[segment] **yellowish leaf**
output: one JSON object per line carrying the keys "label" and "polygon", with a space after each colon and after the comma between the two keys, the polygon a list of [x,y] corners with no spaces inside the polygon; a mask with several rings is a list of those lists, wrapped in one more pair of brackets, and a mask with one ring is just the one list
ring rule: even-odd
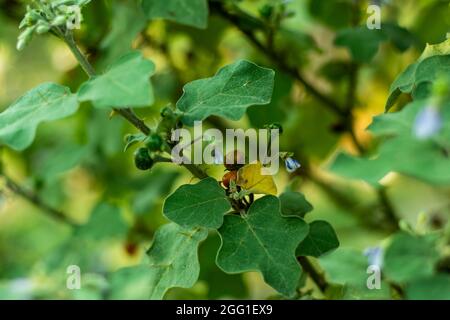
{"label": "yellowish leaf", "polygon": [[262,164],[258,162],[254,164],[249,164],[239,169],[238,174],[237,181],[237,185],[246,190],[253,193],[262,194],[277,195],[277,189],[272,175],[262,175]]}

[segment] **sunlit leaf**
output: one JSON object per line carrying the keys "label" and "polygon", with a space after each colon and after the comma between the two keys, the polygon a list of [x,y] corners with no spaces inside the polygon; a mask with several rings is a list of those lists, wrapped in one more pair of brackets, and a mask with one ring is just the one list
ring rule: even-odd
{"label": "sunlit leaf", "polygon": [[112,65],[110,69],[103,74],[95,77],[82,85],[79,90],[78,95],[80,101],[90,101],[96,108],[105,108],[146,107],[152,104],[154,100],[152,87],[150,83],[150,77],[155,71],[155,66],[151,61],[144,59],[141,53],[137,52],[132,52],[122,57]]}
{"label": "sunlit leaf", "polygon": [[78,104],[76,95],[72,94],[68,88],[55,84],[49,83],[45,83],[33,89],[17,100],[7,109],[0,115],[0,143],[5,144],[16,150],[22,150],[30,146],[35,137],[36,131],[40,123],[61,119],[69,116],[75,113],[78,109]]}
{"label": "sunlit leaf", "polygon": [[270,103],[274,82],[274,71],[272,70],[260,67],[253,63],[243,60],[241,60],[223,68],[213,77],[194,81],[185,85],[183,95],[177,103],[177,108],[184,113],[182,115],[182,120],[185,124],[190,126],[194,124],[194,121],[201,121],[212,115],[223,117],[233,120],[238,120],[244,115],[247,108],[252,105],[262,105]]}

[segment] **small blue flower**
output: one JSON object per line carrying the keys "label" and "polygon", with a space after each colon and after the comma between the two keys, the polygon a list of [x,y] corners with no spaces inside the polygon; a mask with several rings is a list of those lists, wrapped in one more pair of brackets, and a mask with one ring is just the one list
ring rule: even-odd
{"label": "small blue flower", "polygon": [[291,173],[295,171],[302,166],[300,164],[296,159],[289,157],[285,160],[285,165],[288,172]]}
{"label": "small blue flower", "polygon": [[379,267],[381,270],[383,263],[383,257],[384,253],[383,248],[382,248],[378,246],[376,247],[370,247],[365,249],[363,253],[367,258],[368,260],[368,264],[371,265],[375,265]]}
{"label": "small blue flower", "polygon": [[418,139],[423,140],[427,139],[437,134],[441,129],[443,125],[442,117],[438,109],[434,105],[429,105],[422,110],[416,117],[413,130],[414,130],[414,134]]}

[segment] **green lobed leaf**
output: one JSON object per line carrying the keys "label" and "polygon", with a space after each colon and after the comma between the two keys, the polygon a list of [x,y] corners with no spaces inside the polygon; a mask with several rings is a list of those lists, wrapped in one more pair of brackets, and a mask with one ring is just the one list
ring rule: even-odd
{"label": "green lobed leaf", "polygon": [[207,0],[143,0],[142,5],[143,11],[150,20],[160,18],[203,29],[207,27],[208,17],[208,7]]}
{"label": "green lobed leaf", "polygon": [[154,241],[147,253],[149,262],[142,265],[122,269],[118,271],[112,276],[111,283],[112,290],[109,298],[114,299],[146,299],[161,300],[170,288],[178,287],[187,288],[192,287],[196,282],[198,278],[200,270],[198,255],[198,248],[200,243],[205,240],[208,234],[206,229],[198,228],[190,230],[185,229],[173,223],[162,226],[156,233]]}
{"label": "green lobed leaf", "polygon": [[134,107],[146,107],[154,103],[153,90],[149,78],[155,73],[155,65],[150,60],[146,60],[140,52],[132,52],[123,56],[116,62],[112,65],[110,69],[103,74],[95,77],[83,84],[78,91],[78,96],[80,101],[90,101],[96,108],[123,108],[131,106]]}
{"label": "green lobed leaf", "polygon": [[165,200],[163,211],[164,215],[172,221],[184,227],[192,228],[193,227],[201,227],[217,229],[222,225],[224,214],[230,210],[231,206],[223,188],[218,183],[214,178],[206,178],[193,185],[184,185],[179,188]]}
{"label": "green lobed leaf", "polygon": [[13,103],[10,107],[0,114],[0,143],[5,144],[16,150],[23,150],[32,144],[36,134],[37,127],[43,122],[58,120],[69,116],[75,113],[78,109],[78,104],[76,96],[70,92],[70,88],[51,83],[45,83],[31,90]]}
{"label": "green lobed leaf", "polygon": [[405,71],[401,73],[391,85],[389,96],[385,108],[387,112],[395,103],[399,96],[403,93],[413,93],[414,89],[424,82],[433,82],[441,74],[445,72],[449,73],[450,57],[450,39],[442,43],[434,45],[428,45],[417,62],[407,67]]}
{"label": "green lobed leaf", "polygon": [[280,195],[279,197],[281,205],[281,214],[284,216],[297,216],[302,218],[309,212],[313,210],[313,206],[307,201],[304,195],[298,192],[287,191]]}
{"label": "green lobed leaf", "polygon": [[339,247],[339,241],[335,232],[332,226],[328,222],[324,221],[315,221],[309,224],[309,233],[307,237],[300,243],[296,251],[296,256],[308,256],[319,257]]}
{"label": "green lobed leaf", "polygon": [[439,258],[439,255],[435,247],[435,239],[431,236],[416,236],[403,232],[397,234],[394,236],[390,245],[387,249],[384,256],[384,265],[383,270],[389,279],[398,283],[406,282],[433,275],[435,266]]}
{"label": "green lobed leaf", "polygon": [[239,120],[245,113],[247,108],[252,105],[262,105],[270,103],[274,84],[274,71],[272,70],[260,67],[253,63],[245,60],[240,60],[219,70],[217,74],[211,78],[196,80],[184,86],[184,93],[177,103],[177,108],[183,112],[181,120],[188,126],[192,126],[195,121],[201,121],[212,115],[223,117],[233,120]]}
{"label": "green lobed leaf", "polygon": [[285,296],[291,296],[295,293],[297,285],[301,275],[301,268],[295,256],[295,251],[298,245],[308,235],[308,226],[302,219],[295,217],[285,218],[280,215],[280,203],[277,197],[271,196],[266,196],[253,202],[246,216],[230,215],[225,216],[224,225],[218,230],[222,240],[222,244],[217,256],[217,265],[224,271],[228,273],[238,273],[250,271],[260,271],[268,284]]}

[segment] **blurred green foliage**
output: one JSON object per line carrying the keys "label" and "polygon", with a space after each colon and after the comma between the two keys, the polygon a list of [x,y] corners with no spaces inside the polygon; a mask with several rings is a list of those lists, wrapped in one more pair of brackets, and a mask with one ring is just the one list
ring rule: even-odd
{"label": "blurred green foliage", "polygon": [[[449,58],[447,34],[450,30],[449,0],[402,0],[382,1],[382,30],[373,32],[365,27],[367,1],[333,0],[266,0],[192,1],[199,7],[194,11],[171,13],[173,1],[154,1],[171,4],[153,9],[146,0],[142,10],[139,1],[95,0],[83,9],[84,23],[74,36],[90,60],[107,80],[114,69],[109,67],[120,57],[132,50],[153,61],[156,68],[151,80],[153,91],[142,97],[131,96],[129,101],[117,101],[114,89],[107,102],[94,100],[92,92],[76,113],[66,118],[39,126],[33,144],[21,152],[1,146],[2,171],[51,206],[63,211],[77,226],[62,223],[16,194],[0,179],[0,299],[69,299],[148,298],[148,285],[157,275],[145,272],[148,249],[157,250],[164,237],[175,237],[162,213],[165,198],[179,186],[193,180],[188,171],[166,164],[160,164],[149,172],[137,172],[132,157],[135,146],[124,152],[124,135],[137,132],[130,124],[104,110],[94,108],[90,103],[112,106],[130,102],[146,107],[154,99],[154,105],[134,111],[151,126],[155,127],[161,108],[180,99],[185,83],[213,76],[223,66],[245,59],[275,70],[274,91],[269,105],[248,107],[244,119],[209,117],[208,126],[222,128],[262,127],[276,121],[283,125],[282,150],[292,150],[303,166],[296,174],[279,173],[276,180],[279,191],[302,191],[308,202],[298,215],[304,216],[311,229],[314,223],[326,230],[332,225],[342,246],[325,256],[315,243],[325,243],[326,248],[335,249],[337,240],[333,233],[311,233],[300,249],[325,276],[330,285],[323,291],[309,278],[297,297],[349,299],[450,299],[450,272],[449,95],[435,84],[449,76]],[[5,110],[26,92],[45,82],[59,83],[75,93],[87,78],[64,43],[51,35],[35,37],[25,51],[16,51],[16,41],[27,1],[0,0],[0,110]],[[193,288],[171,288],[166,295],[167,299],[282,298],[255,273],[225,274],[215,263],[220,240],[215,231],[208,237],[202,233],[193,245],[199,246],[200,275],[198,281],[191,276],[196,270],[185,270],[185,282],[172,285]],[[444,122],[443,128],[434,140],[419,141],[412,134],[417,116],[430,101],[438,101]],[[383,257],[381,290],[370,290],[366,287],[368,259],[362,252],[369,247],[382,247]],[[71,264],[82,268],[82,290],[68,290],[66,269]],[[141,59],[116,77],[125,86],[139,83],[132,73],[143,68]],[[233,272],[255,268],[227,266],[221,268]],[[308,85],[331,99],[331,104],[317,96]],[[219,180],[224,172],[211,168],[209,173]],[[8,120],[0,123],[0,132],[13,122]],[[164,292],[153,292],[151,297],[162,298]],[[32,120],[46,121],[46,113]],[[176,254],[180,247],[174,246],[169,253]],[[442,47],[425,46],[444,42]],[[336,113],[335,106],[344,108]]]}

